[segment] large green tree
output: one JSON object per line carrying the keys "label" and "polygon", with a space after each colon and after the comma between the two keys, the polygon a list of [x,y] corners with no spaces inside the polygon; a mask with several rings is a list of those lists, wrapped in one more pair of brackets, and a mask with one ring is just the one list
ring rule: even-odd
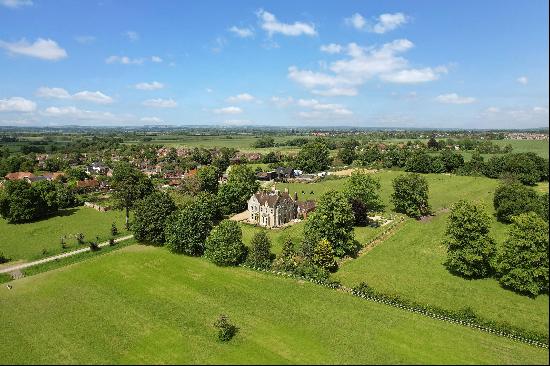
{"label": "large green tree", "polygon": [[202,191],[214,194],[218,193],[218,172],[215,167],[210,165],[211,166],[206,166],[199,169],[197,175],[198,180],[199,184],[199,189]]}
{"label": "large green tree", "polygon": [[116,203],[116,207],[119,209],[124,209],[126,214],[126,226],[129,230],[129,211],[133,208],[135,203],[149,194],[153,192],[154,188],[151,180],[136,168],[126,162],[121,162],[114,168],[111,183],[114,191],[112,196]]}
{"label": "large green tree", "polygon": [[513,218],[508,237],[504,243],[498,257],[498,268],[499,280],[502,285],[521,293],[525,293],[534,296],[543,293],[547,293],[549,288],[549,259],[548,255],[549,245],[549,224],[534,212],[529,213],[523,213]]}
{"label": "large green tree", "polygon": [[138,201],[134,208],[134,219],[132,225],[132,230],[136,239],[141,242],[156,245],[163,245],[165,240],[165,227],[167,218],[176,210],[176,206],[173,200],[167,193],[161,192],[153,192],[153,193]]}
{"label": "large green tree", "polygon": [[313,173],[327,170],[331,165],[330,151],[325,142],[320,139],[315,139],[314,141],[310,141],[302,147],[297,156],[295,162],[296,167],[307,173]]}
{"label": "large green tree", "polygon": [[210,233],[205,243],[206,249],[204,254],[207,259],[220,266],[234,266],[242,263],[246,256],[246,248],[242,241],[242,232],[237,222],[229,220],[222,220]]}
{"label": "large green tree", "polygon": [[427,215],[431,212],[431,209],[428,200],[428,184],[425,178],[418,174],[405,174],[394,178],[392,183],[394,191],[392,194],[391,199],[397,212],[403,213],[411,217],[416,218]]}
{"label": "large green tree", "polygon": [[493,201],[497,219],[502,222],[509,223],[512,221],[512,217],[519,214],[532,211],[536,212],[544,216],[544,209],[541,198],[533,188],[528,187],[517,181],[506,180],[499,185],[495,191]]}
{"label": "large green tree", "polygon": [[494,256],[496,248],[495,240],[490,235],[491,220],[489,215],[481,208],[469,202],[462,200],[453,205],[448,221],[446,229],[446,237],[443,244],[447,247],[447,259],[445,264],[450,271],[469,278],[481,278],[489,276],[492,272],[491,262]]}
{"label": "large green tree", "polygon": [[254,234],[251,243],[249,252],[247,256],[246,263],[251,266],[255,267],[264,268],[268,268],[271,264],[272,259],[271,248],[271,241],[267,235],[266,230],[260,230]]}
{"label": "large green tree", "polygon": [[220,206],[225,214],[240,212],[246,209],[247,200],[259,189],[259,184],[256,180],[256,175],[252,169],[247,165],[233,165],[229,173],[227,182],[219,187],[218,195]]}
{"label": "large green tree", "polygon": [[40,217],[47,209],[47,205],[37,190],[32,187],[32,185],[22,180],[16,180],[12,181],[6,181],[3,189],[0,190],[0,215],[6,219],[10,223],[19,223],[32,221]]}
{"label": "large green tree", "polygon": [[354,256],[359,249],[359,245],[354,236],[354,224],[355,220],[353,210],[346,197],[342,192],[334,191],[328,191],[320,199],[314,213],[309,216],[306,221],[304,231],[304,236],[302,244],[302,255],[310,259],[313,257],[314,251],[317,245],[321,239],[327,239],[331,244],[334,250],[336,256],[341,257],[348,255]]}
{"label": "large green tree", "polygon": [[368,213],[375,212],[382,210],[384,206],[379,196],[380,184],[379,180],[361,170],[357,170],[352,173],[350,177],[346,182],[343,191],[353,209],[355,220],[355,224],[359,226],[363,226],[367,224],[368,220]]}

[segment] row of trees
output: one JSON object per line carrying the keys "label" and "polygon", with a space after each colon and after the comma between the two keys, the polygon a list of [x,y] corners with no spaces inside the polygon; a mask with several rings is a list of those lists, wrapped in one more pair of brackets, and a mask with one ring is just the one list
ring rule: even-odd
{"label": "row of trees", "polygon": [[518,292],[533,296],[548,292],[549,276],[548,243],[548,222],[535,212],[527,212],[511,217],[511,223],[507,238],[501,247],[497,246],[495,240],[490,234],[491,221],[489,215],[480,207],[470,202],[460,201],[453,206],[447,225],[445,244],[447,248],[447,255],[446,266],[452,272],[468,278],[484,278],[492,276],[496,276],[501,284]]}
{"label": "row of trees", "polygon": [[5,181],[4,187],[0,192],[0,215],[10,223],[21,223],[34,221],[49,215],[57,213],[61,209],[77,206],[82,204],[72,189],[58,182],[44,180],[33,183],[29,183],[23,180]]}

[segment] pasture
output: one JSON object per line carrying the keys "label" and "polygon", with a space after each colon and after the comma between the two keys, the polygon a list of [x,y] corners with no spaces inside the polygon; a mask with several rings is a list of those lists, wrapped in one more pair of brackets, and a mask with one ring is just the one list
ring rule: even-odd
{"label": "pasture", "polygon": [[111,226],[114,221],[121,236],[126,233],[124,225],[125,220],[123,211],[114,211],[100,212],[88,207],[78,207],[70,209],[61,210],[59,214],[35,222],[19,224],[8,224],[5,219],[0,219],[0,251],[13,260],[31,260],[57,254],[62,252],[60,238],[65,235],[66,250],[72,250],[81,247],[73,235],[83,232],[85,241],[95,240],[98,235],[101,242],[109,239]]}
{"label": "pasture", "polygon": [[[0,288],[0,308],[13,310],[0,312],[0,323],[6,336],[0,344],[1,363],[80,363],[97,364],[196,363],[200,364],[315,363],[481,363],[485,364],[548,363],[548,351],[467,328],[450,324],[371,302],[309,283],[305,283],[239,268],[219,268],[202,259],[173,255],[164,249],[134,245],[83,262],[12,282],[13,289]],[[223,312],[240,328],[235,338],[226,344],[217,341],[212,323]]]}

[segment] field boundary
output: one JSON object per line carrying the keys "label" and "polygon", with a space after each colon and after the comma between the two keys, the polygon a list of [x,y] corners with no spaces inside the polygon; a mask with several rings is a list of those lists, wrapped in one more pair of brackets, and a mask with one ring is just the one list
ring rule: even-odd
{"label": "field boundary", "polygon": [[502,337],[507,338],[533,346],[548,349],[549,344],[522,335],[516,334],[512,331],[500,330],[481,324],[478,322],[467,321],[435,313],[422,308],[403,304],[404,303],[398,301],[376,296],[371,294],[366,294],[362,292],[342,285],[338,282],[323,281],[317,279],[300,276],[288,272],[276,271],[269,269],[259,268],[241,264],[240,267],[246,268],[256,271],[271,274],[276,276],[311,282],[315,284],[335,290],[340,291],[365,300],[375,302],[417,314],[437,320],[444,321],[453,324],[460,325]]}

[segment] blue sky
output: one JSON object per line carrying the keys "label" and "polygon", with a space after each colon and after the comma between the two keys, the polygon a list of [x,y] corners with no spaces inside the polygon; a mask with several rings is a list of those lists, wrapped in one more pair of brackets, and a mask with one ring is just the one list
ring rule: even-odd
{"label": "blue sky", "polygon": [[40,126],[69,124],[106,126],[157,124],[189,125],[194,124],[310,126],[436,127],[461,128],[522,128],[548,126],[548,2],[540,0],[522,1],[266,1],[90,1],[0,0],[0,125]]}

